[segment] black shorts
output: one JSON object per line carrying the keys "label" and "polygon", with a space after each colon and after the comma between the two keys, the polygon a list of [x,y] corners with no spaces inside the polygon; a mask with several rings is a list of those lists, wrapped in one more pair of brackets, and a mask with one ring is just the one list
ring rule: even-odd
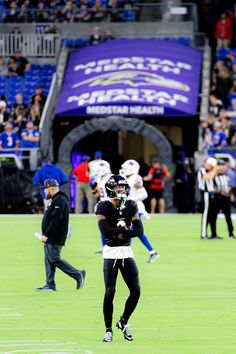
{"label": "black shorts", "polygon": [[159,199],[163,198],[163,189],[157,190],[159,189],[150,189],[149,196],[151,199],[154,198]]}

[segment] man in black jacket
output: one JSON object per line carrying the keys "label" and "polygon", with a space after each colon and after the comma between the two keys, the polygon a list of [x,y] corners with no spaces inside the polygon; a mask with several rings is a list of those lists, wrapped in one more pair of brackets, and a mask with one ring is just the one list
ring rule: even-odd
{"label": "man in black jacket", "polygon": [[127,199],[129,186],[125,178],[119,175],[111,175],[105,186],[107,194],[109,199],[98,203],[96,209],[98,224],[101,234],[104,236],[106,243],[103,248],[105,293],[103,305],[103,309],[106,331],[103,342],[111,342],[113,338],[112,324],[113,306],[113,301],[115,293],[116,283],[118,272],[119,270],[130,292],[125,304],[124,311],[120,319],[116,324],[117,328],[122,330],[124,338],[129,341],[134,340],[127,324],[127,323],[137,304],[140,296],[140,289],[138,271],[130,245],[132,237],[140,236],[144,233],[142,223],[138,216],[138,208],[135,201]]}
{"label": "man in black jacket", "polygon": [[46,275],[46,285],[36,289],[39,291],[56,291],[55,276],[56,267],[58,268],[71,277],[76,280],[76,288],[79,289],[83,287],[86,272],[84,270],[80,271],[72,266],[67,262],[59,257],[62,248],[65,244],[68,230],[69,214],[69,201],[66,195],[60,191],[58,182],[54,179],[49,179],[44,182],[45,195],[47,200],[51,198],[51,202],[45,211],[42,221],[42,234],[39,238],[44,244],[45,263]]}

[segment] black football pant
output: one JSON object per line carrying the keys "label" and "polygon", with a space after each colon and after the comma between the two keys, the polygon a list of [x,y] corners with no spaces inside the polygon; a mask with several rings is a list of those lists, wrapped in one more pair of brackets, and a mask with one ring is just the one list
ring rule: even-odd
{"label": "black football pant", "polygon": [[211,232],[211,236],[216,236],[216,228],[215,209],[215,201],[214,194],[209,193],[205,191],[202,195],[203,199],[203,210],[201,224],[201,237],[207,237],[207,228],[210,223]]}
{"label": "black football pant", "polygon": [[216,221],[217,217],[217,216],[221,210],[223,214],[224,214],[228,229],[229,235],[229,236],[233,234],[233,230],[234,230],[231,217],[231,211],[230,198],[226,196],[224,196],[220,194],[215,194],[214,213],[215,211],[214,217]]}
{"label": "black football pant", "polygon": [[140,287],[139,282],[138,269],[135,262],[133,258],[126,258],[124,259],[104,259],[104,270],[105,294],[104,298],[103,307],[103,311],[105,323],[106,328],[112,328],[113,304],[114,295],[115,295],[117,275],[118,275],[118,270],[120,270],[122,276],[130,292],[129,296],[126,301],[124,311],[121,317],[125,320],[128,321],[136,306],[138,302],[140,295]]}
{"label": "black football pant", "polygon": [[67,262],[64,260],[60,258],[60,254],[62,247],[62,246],[57,245],[53,244],[45,243],[44,248],[45,261],[46,277],[46,283],[50,288],[54,289],[56,288],[55,281],[55,274],[56,268],[58,268],[65,273],[71,277],[76,280],[80,280],[81,274],[80,276],[80,271],[72,266]]}

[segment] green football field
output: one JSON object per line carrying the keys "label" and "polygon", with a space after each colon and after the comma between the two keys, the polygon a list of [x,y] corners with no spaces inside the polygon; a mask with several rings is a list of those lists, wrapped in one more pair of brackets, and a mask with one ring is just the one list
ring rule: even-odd
{"label": "green football field", "polygon": [[[153,264],[147,264],[148,252],[137,238],[132,241],[136,261],[140,271],[141,293],[140,301],[129,323],[134,337],[133,343],[125,341],[121,332],[114,327],[114,339],[112,343],[103,343],[104,328],[102,310],[104,289],[102,267],[103,263],[101,255],[93,253],[100,247],[100,239],[95,216],[78,216],[72,215],[70,220],[73,230],[73,236],[62,252],[62,257],[80,269],[86,269],[87,273],[85,284],[80,291],[75,290],[75,282],[58,270],[56,276],[58,292],[48,293],[35,292],[35,288],[45,284],[43,256],[43,246],[34,236],[34,231],[40,231],[41,216],[0,216],[0,252],[0,353],[46,353],[63,354],[67,353],[106,354],[226,354],[236,353],[236,241],[228,239],[225,222],[221,217],[218,221],[218,233],[224,240],[200,241],[200,215],[154,215],[150,220],[144,222],[145,231],[153,245],[162,256]],[[114,303],[114,323],[120,316],[128,293],[123,281],[119,275]]]}

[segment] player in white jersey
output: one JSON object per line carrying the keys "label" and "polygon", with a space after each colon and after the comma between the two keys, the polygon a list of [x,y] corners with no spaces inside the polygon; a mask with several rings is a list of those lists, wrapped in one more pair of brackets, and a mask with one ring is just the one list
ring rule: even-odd
{"label": "player in white jersey", "polygon": [[[126,178],[130,188],[129,193],[129,198],[137,202],[138,207],[138,211],[140,218],[143,214],[145,218],[150,218],[146,210],[143,201],[148,197],[147,192],[143,185],[143,181],[142,177],[138,174],[140,166],[137,161],[132,159],[128,159],[130,160],[125,161],[121,166],[120,174]],[[148,250],[150,254],[148,261],[148,263],[154,262],[159,256],[158,252],[156,252],[153,248],[146,235],[142,234],[139,238],[140,240]]]}
{"label": "player in white jersey", "polygon": [[[90,183],[94,197],[102,201],[106,200],[108,198],[107,195],[105,185],[106,183],[109,179],[112,174],[111,171],[110,164],[105,160],[100,160],[96,165],[94,168],[93,172],[93,176],[91,176],[91,181]],[[105,239],[103,235],[101,233],[101,237],[102,247],[105,245]],[[102,248],[97,251],[94,253],[102,253]]]}

